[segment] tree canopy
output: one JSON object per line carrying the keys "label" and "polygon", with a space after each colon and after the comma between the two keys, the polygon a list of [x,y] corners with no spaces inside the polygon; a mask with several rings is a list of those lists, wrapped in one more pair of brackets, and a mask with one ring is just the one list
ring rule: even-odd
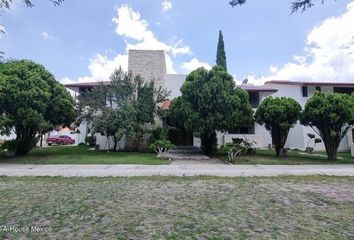
{"label": "tree canopy", "polygon": [[52,126],[63,125],[69,126],[75,118],[75,112],[73,99],[63,85],[56,81],[53,75],[44,68],[43,66],[27,60],[22,60],[18,61],[9,61],[0,63],[0,134],[9,134],[13,130],[16,134],[16,155],[26,154],[38,143],[37,134],[44,129],[48,129]]}
{"label": "tree canopy", "polygon": [[223,37],[221,30],[219,32],[219,36],[217,48],[216,65],[223,67],[227,72],[227,65],[225,49]]}
{"label": "tree canopy", "polygon": [[285,145],[290,128],[294,127],[294,126],[299,119],[301,114],[302,109],[299,103],[297,103],[294,99],[285,97],[277,98],[270,96],[265,99],[258,108],[255,115],[255,119],[257,123],[261,125],[265,125],[265,128],[271,133],[272,141],[275,146],[277,156],[281,156],[281,150]]}
{"label": "tree canopy", "polygon": [[[314,6],[315,5],[314,2],[318,1],[322,3],[323,5],[324,1],[325,0],[296,0],[291,3],[291,12],[294,13],[300,10],[302,12]],[[234,7],[238,5],[242,5],[246,3],[246,0],[230,0],[229,3],[232,7]]]}
{"label": "tree canopy", "polygon": [[301,123],[314,129],[314,130],[323,140],[329,160],[336,160],[337,152],[341,141],[345,136],[349,130],[350,126],[354,124],[354,94],[351,96],[347,94],[333,93],[324,93],[316,92],[307,102],[301,118]]}
{"label": "tree canopy", "polygon": [[112,150],[117,150],[117,142],[124,136],[130,139],[136,150],[139,148],[140,142],[149,129],[145,126],[155,122],[155,118],[158,108],[157,104],[166,98],[167,94],[164,90],[154,88],[153,82],[145,83],[139,75],[134,75],[130,72],[124,72],[121,68],[114,71],[110,78],[112,83],[108,86],[103,84],[94,88],[90,91],[80,96],[79,107],[81,116],[78,122],[80,123],[84,120],[92,125],[94,133],[98,133],[108,138],[112,137],[114,144]]}
{"label": "tree canopy", "polygon": [[223,67],[215,66],[210,71],[200,68],[190,73],[187,77],[181,89],[182,95],[176,99],[173,103],[172,109],[178,109],[178,114],[183,118],[184,126],[187,130],[202,138],[202,150],[207,154],[212,153],[216,146],[215,131],[224,131],[241,126],[249,126],[253,120],[252,113],[252,109],[248,99],[248,94],[246,91],[236,87],[234,82],[232,76],[227,73]]}

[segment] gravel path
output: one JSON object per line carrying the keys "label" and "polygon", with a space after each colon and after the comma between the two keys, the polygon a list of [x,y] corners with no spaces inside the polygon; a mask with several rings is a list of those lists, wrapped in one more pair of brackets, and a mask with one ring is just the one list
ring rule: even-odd
{"label": "gravel path", "polygon": [[156,166],[146,165],[43,165],[21,164],[0,164],[0,176],[63,176],[68,177],[77,176],[84,177],[131,176],[199,176],[199,175],[232,177],[243,176],[271,176],[292,175],[296,176],[315,175],[348,176],[354,176],[354,165],[298,165],[294,166],[284,165],[233,165],[211,164],[204,165],[200,164],[157,165]]}

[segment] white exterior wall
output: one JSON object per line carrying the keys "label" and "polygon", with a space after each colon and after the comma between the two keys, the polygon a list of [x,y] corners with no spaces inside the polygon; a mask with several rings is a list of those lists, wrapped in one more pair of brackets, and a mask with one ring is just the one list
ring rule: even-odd
{"label": "white exterior wall", "polygon": [[170,90],[171,92],[171,93],[169,97],[171,99],[173,99],[181,95],[181,91],[180,90],[185,80],[187,75],[183,74],[166,74],[165,77],[165,86],[169,92]]}
{"label": "white exterior wall", "polygon": [[[112,150],[114,146],[114,142],[112,137],[107,138],[106,136],[102,136],[101,134],[95,134],[96,138],[96,144],[99,146],[99,150]],[[125,144],[125,140],[124,139],[120,139],[122,140],[118,141],[117,148],[116,150],[119,150],[124,149]]]}

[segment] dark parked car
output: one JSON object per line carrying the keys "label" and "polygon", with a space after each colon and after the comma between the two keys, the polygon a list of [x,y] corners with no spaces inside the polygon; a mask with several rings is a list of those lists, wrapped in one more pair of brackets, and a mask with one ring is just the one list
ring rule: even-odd
{"label": "dark parked car", "polygon": [[74,142],[76,141],[69,136],[65,135],[60,135],[62,136],[52,136],[47,138],[46,141],[49,146],[53,145],[51,144],[68,145],[76,143]]}

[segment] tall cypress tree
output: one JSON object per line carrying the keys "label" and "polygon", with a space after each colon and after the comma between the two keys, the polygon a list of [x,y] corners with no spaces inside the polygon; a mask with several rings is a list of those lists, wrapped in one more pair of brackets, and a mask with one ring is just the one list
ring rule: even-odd
{"label": "tall cypress tree", "polygon": [[219,66],[221,66],[226,70],[227,70],[226,55],[224,45],[223,35],[220,29],[219,34],[219,38],[217,48],[216,64]]}

